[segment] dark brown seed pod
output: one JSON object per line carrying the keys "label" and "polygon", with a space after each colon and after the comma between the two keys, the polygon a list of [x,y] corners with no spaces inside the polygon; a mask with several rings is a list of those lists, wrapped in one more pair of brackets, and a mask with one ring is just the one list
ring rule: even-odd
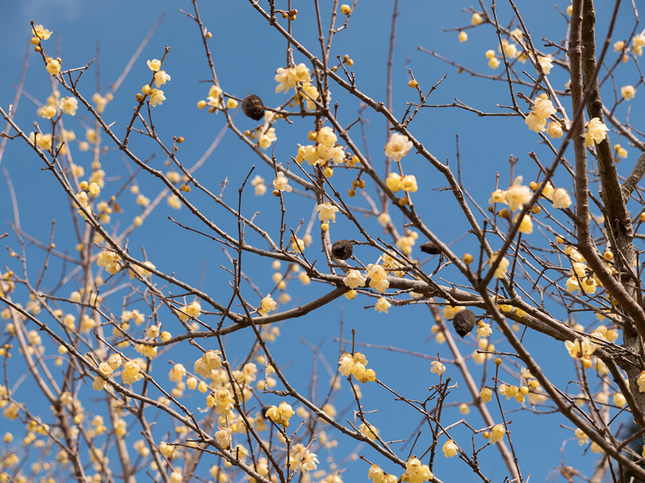
{"label": "dark brown seed pod", "polygon": [[455,330],[462,338],[472,331],[475,325],[476,317],[474,313],[467,309],[465,309],[456,313],[453,318],[453,323]]}
{"label": "dark brown seed pod", "polygon": [[421,250],[422,251],[432,255],[441,254],[441,250],[434,242],[430,241],[429,241],[419,246]]}
{"label": "dark brown seed pod", "polygon": [[331,251],[333,257],[341,260],[345,260],[352,256],[353,251],[353,247],[351,241],[347,240],[340,240],[333,243]]}
{"label": "dark brown seed pod", "polygon": [[247,95],[243,100],[242,105],[242,109],[245,114],[252,119],[257,121],[261,120],[264,115],[265,107],[261,99],[255,94]]}

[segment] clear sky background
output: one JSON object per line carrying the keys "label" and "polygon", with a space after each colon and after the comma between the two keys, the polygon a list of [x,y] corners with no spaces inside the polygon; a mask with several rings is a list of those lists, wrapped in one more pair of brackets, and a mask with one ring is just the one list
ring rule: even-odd
{"label": "clear sky background", "polygon": [[[197,28],[178,8],[191,9],[190,1],[132,1],[28,0],[21,2],[0,0],[0,64],[0,103],[4,108],[13,101],[30,35],[30,18],[56,32],[45,47],[62,58],[64,69],[98,59],[80,86],[88,99],[97,89],[97,77],[103,92],[115,81],[143,38],[162,14],[163,20],[105,112],[105,118],[122,134],[135,102],[134,96],[151,77],[144,60],[161,57],[165,45],[171,49],[163,67],[173,78],[164,88],[167,100],[153,111],[160,134],[168,141],[173,135],[186,137],[179,156],[189,167],[201,156],[224,125],[224,117],[197,110],[196,103],[207,96],[209,72]],[[434,104],[451,103],[455,98],[484,111],[502,111],[497,105],[510,105],[506,83],[476,79],[418,50],[422,46],[479,72],[490,74],[484,51],[498,48],[495,33],[491,28],[468,30],[469,40],[459,44],[456,32],[441,29],[470,25],[470,14],[464,12],[465,2],[402,0],[397,25],[393,74],[394,113],[401,117],[406,103],[415,99],[414,91],[407,87],[407,68],[412,68],[423,89],[448,76],[428,101]],[[448,349],[431,339],[432,320],[427,307],[393,308],[387,316],[363,307],[374,302],[359,298],[350,303],[342,298],[312,314],[281,324],[282,335],[271,347],[297,388],[308,393],[314,355],[311,346],[318,347],[319,394],[326,392],[327,368],[336,365],[341,318],[345,338],[354,327],[359,342],[396,347],[450,359]],[[531,181],[538,171],[527,155],[534,150],[545,165],[553,158],[520,118],[482,118],[458,109],[426,109],[412,123],[412,131],[439,160],[456,163],[456,133],[459,137],[463,183],[480,205],[485,207],[499,172],[502,189],[510,184],[508,161],[510,154],[520,158],[514,172]],[[274,70],[285,63],[285,43],[243,0],[199,3],[204,22],[213,35],[210,44],[222,88],[241,98],[250,93],[259,94],[267,105],[277,106],[286,100],[285,94],[275,94]],[[219,266],[228,264],[220,246],[197,235],[183,232],[168,220],[168,215],[196,226],[185,209],[173,212],[163,204],[129,239],[130,252],[139,255],[141,246],[155,266],[201,287],[222,302],[228,297],[227,275]],[[13,182],[19,204],[22,230],[45,240],[55,218],[57,246],[73,253],[75,243],[66,200],[53,178],[19,142],[11,142],[0,163]],[[335,37],[333,53],[352,57],[359,87],[374,99],[385,101],[386,69],[392,1],[360,1],[348,29]],[[556,473],[561,460],[583,469],[592,467],[597,458],[584,455],[559,417],[553,415],[529,416],[521,412],[509,412],[513,439],[524,476],[531,475],[531,481],[543,481]],[[450,193],[442,190],[446,183],[421,156],[410,153],[403,166],[416,174],[420,189],[414,200],[427,225],[447,242],[457,241],[456,252],[478,251]],[[238,186],[252,167],[271,184],[272,171],[232,134],[228,133],[196,175],[213,192],[228,177],[227,202],[236,200]],[[437,376],[429,372],[429,362],[400,353],[365,348],[370,365],[384,382],[409,397],[422,400]],[[376,385],[362,385],[365,410],[377,410],[372,419],[386,440],[406,440],[420,420]],[[517,2],[538,47],[543,48],[542,37],[559,42],[566,34],[566,22],[556,7],[566,10],[567,1],[537,2],[524,0]],[[36,119],[36,102],[45,102],[50,92],[49,78],[39,58],[32,53],[16,121],[27,131]],[[566,383],[561,364],[573,369],[563,345],[529,332],[525,341],[554,382]],[[306,144],[306,133],[312,128],[311,119],[277,126],[276,157],[284,162],[296,154],[298,142]],[[248,192],[244,200],[245,211],[275,234],[279,204],[270,192],[261,199]],[[382,172],[387,128],[381,116],[368,112],[367,147],[375,166]],[[116,190],[132,168],[118,150],[111,149],[102,159],[108,175],[108,192]],[[316,30],[309,2],[292,2],[300,11],[294,33],[316,53]],[[434,471],[444,481],[476,481],[465,464],[437,455]],[[342,460],[354,448],[342,443],[330,455],[344,469],[344,481],[365,481],[369,464]],[[310,219],[314,201],[287,194],[288,227]],[[270,262],[246,257],[248,273],[264,293],[272,289]],[[506,472],[493,447],[480,453],[480,464],[493,481],[500,481]],[[5,176],[0,177],[0,232],[10,231],[13,215]],[[308,302],[328,289],[315,283],[303,290],[295,280],[288,285],[293,305]],[[339,117],[345,125],[357,117],[358,104],[332,86],[332,100],[340,103]],[[127,226],[138,212],[132,194],[122,194],[125,214],[113,216],[113,226]],[[235,219],[202,198],[203,211],[224,228],[235,229]],[[451,365],[446,374],[459,384],[447,401],[452,404],[471,401],[455,369]],[[332,239],[359,237],[350,222],[341,216],[332,227]],[[197,354],[193,348],[175,349],[161,358],[191,366]],[[92,120],[82,110],[65,125],[80,137]],[[239,334],[231,338],[232,360],[243,360],[249,339]],[[151,179],[138,176],[140,190],[152,199],[162,187]],[[0,266],[13,268],[3,247],[18,248],[14,235],[1,242]],[[564,71],[555,67],[549,79],[556,89],[562,89],[567,79]],[[390,471],[401,473],[365,447],[358,452]],[[152,154],[155,148],[145,140],[132,142],[143,158]],[[356,255],[365,263],[373,263],[377,255],[360,246]],[[91,156],[74,151],[75,162],[90,170]],[[448,406],[444,419],[448,424],[461,418],[455,406]],[[308,252],[324,263],[317,234]],[[29,273],[36,274],[43,257],[33,250]],[[349,403],[347,386],[334,402],[339,411]],[[470,435],[458,429],[453,436],[466,448],[470,447]],[[474,350],[473,338],[460,341],[460,349],[467,354]],[[501,24],[511,19],[506,4],[498,7]],[[616,40],[627,35],[633,24],[619,24]],[[235,120],[244,130],[255,125],[239,114]],[[150,164],[162,170],[164,159],[158,152]],[[572,185],[560,172],[555,180],[571,191]],[[338,178],[338,187],[345,192],[352,178]],[[625,69],[625,83],[636,83],[635,73]],[[179,326],[169,318],[163,327],[179,333]],[[632,151],[623,168],[629,169],[638,155]],[[246,294],[254,304],[260,300],[247,285]],[[379,234],[376,220],[366,220],[366,225]],[[473,410],[470,416],[475,427],[482,423]],[[501,421],[494,404],[489,405],[497,423]],[[323,468],[328,455],[322,450],[319,455]],[[532,66],[525,64],[528,74],[535,75]],[[494,366],[488,365],[487,385]],[[636,97],[634,111],[643,104]],[[402,221],[393,215],[400,231]],[[341,417],[352,419],[351,411]],[[296,53],[296,62],[305,61]]]}

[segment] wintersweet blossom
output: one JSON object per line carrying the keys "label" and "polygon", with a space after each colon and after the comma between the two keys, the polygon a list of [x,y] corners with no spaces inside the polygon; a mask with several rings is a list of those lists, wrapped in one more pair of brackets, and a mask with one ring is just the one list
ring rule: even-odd
{"label": "wintersweet blossom", "polygon": [[553,59],[551,55],[549,55],[545,57],[542,56],[538,56],[538,62],[545,74],[549,74],[552,68],[553,64]]}
{"label": "wintersweet blossom", "polygon": [[618,158],[626,158],[628,155],[627,150],[624,148],[619,144],[615,144],[614,147],[614,149]]}
{"label": "wintersweet blossom", "polygon": [[46,69],[49,74],[54,75],[54,76],[59,74],[61,69],[61,65],[59,61],[60,60],[49,58],[48,57],[46,64]]}
{"label": "wintersweet blossom", "polygon": [[545,94],[543,94],[535,99],[532,111],[525,119],[525,123],[528,125],[530,129],[536,132],[543,132],[546,128],[546,122],[548,118],[556,112],[556,110],[552,103]]}
{"label": "wintersweet blossom", "polygon": [[502,440],[506,432],[504,425],[500,424],[494,425],[490,432],[489,440],[493,445],[501,440]]}
{"label": "wintersweet blossom", "polygon": [[585,146],[589,147],[595,143],[599,143],[603,141],[607,134],[608,128],[598,117],[594,117],[588,122],[586,126],[587,130],[585,133]]}
{"label": "wintersweet blossom", "polygon": [[456,443],[452,440],[447,440],[444,444],[442,448],[444,454],[446,458],[449,458],[457,455],[458,453],[459,448]]}
{"label": "wintersweet blossom", "polygon": [[259,136],[258,142],[261,148],[266,150],[271,144],[277,140],[277,137],[275,133],[275,128],[269,127],[263,130]]}
{"label": "wintersweet blossom", "polygon": [[317,205],[316,209],[318,213],[319,220],[323,222],[327,222],[331,220],[331,222],[335,222],[335,214],[340,210],[335,206],[327,202]]}
{"label": "wintersweet blossom", "polygon": [[365,436],[372,441],[374,441],[379,433],[379,432],[376,428],[371,425],[363,423],[358,428],[359,432]]}
{"label": "wintersweet blossom", "polygon": [[528,186],[522,184],[523,179],[521,175],[515,178],[515,179],[511,187],[508,188],[505,193],[505,202],[509,205],[509,209],[513,212],[519,209],[532,198],[531,192]]}
{"label": "wintersweet blossom", "polygon": [[266,192],[266,186],[264,183],[264,178],[258,175],[257,175],[251,180],[251,185],[254,186],[255,194],[257,196],[261,196],[265,194]]}
{"label": "wintersweet blossom", "polygon": [[555,139],[559,138],[563,136],[563,132],[562,128],[560,124],[556,122],[551,122],[546,129],[547,134],[552,138]]}
{"label": "wintersweet blossom", "polygon": [[476,26],[482,23],[483,22],[483,18],[482,17],[479,13],[476,12],[472,14],[471,20],[471,24],[474,26]]}
{"label": "wintersweet blossom", "polygon": [[388,141],[385,146],[385,154],[389,157],[395,161],[400,161],[402,157],[408,154],[413,145],[407,136],[394,132],[390,137]]}
{"label": "wintersweet blossom", "polygon": [[55,107],[50,105],[45,105],[40,107],[37,111],[37,115],[42,118],[49,119],[53,118],[56,114],[56,112],[57,112]]}
{"label": "wintersweet blossom", "polygon": [[640,34],[635,35],[632,42],[632,46],[633,52],[637,55],[641,56],[643,52],[643,48],[645,45],[645,33],[641,32]]}
{"label": "wintersweet blossom", "polygon": [[166,100],[164,93],[161,89],[151,89],[149,94],[149,98],[150,106],[154,107],[162,104],[162,102]]}
{"label": "wintersweet blossom", "polygon": [[564,342],[567,350],[570,356],[575,359],[589,358],[594,353],[597,346],[594,342],[590,341],[588,338],[584,337],[573,341],[568,340]]}
{"label": "wintersweet blossom", "polygon": [[635,94],[635,88],[631,85],[626,85],[622,87],[621,88],[621,94],[622,98],[626,100],[630,100],[634,98]]}
{"label": "wintersweet blossom", "polygon": [[78,102],[76,98],[70,97],[66,97],[61,99],[60,104],[61,109],[63,113],[74,116],[76,112],[78,106]]}
{"label": "wintersweet blossom", "polygon": [[295,86],[299,82],[303,83],[310,82],[310,71],[303,62],[296,66],[287,68],[277,68],[274,79],[278,84],[275,89],[276,93],[287,91]]}
{"label": "wintersweet blossom", "polygon": [[558,188],[554,190],[552,197],[552,204],[554,208],[560,208],[565,209],[570,207],[572,203],[571,199],[567,192],[564,188]]}
{"label": "wintersweet blossom", "polygon": [[575,436],[579,445],[582,446],[588,443],[589,442],[589,438],[583,430],[579,428],[577,428],[574,433]]}
{"label": "wintersweet blossom", "polygon": [[402,482],[415,483],[421,483],[432,480],[434,476],[427,465],[422,464],[420,460],[413,455],[406,463],[406,470],[401,479]]}
{"label": "wintersweet blossom", "polygon": [[366,279],[358,270],[352,269],[347,271],[345,276],[343,279],[343,284],[351,289],[356,289],[357,287],[361,287],[365,285]]}
{"label": "wintersweet blossom", "polygon": [[391,224],[391,218],[389,214],[387,213],[381,213],[377,218],[378,221],[381,226],[386,227],[390,222]]}
{"label": "wintersweet blossom", "polygon": [[167,74],[164,70],[160,70],[154,73],[154,81],[155,85],[157,88],[162,86],[163,85],[167,82],[171,80],[171,76]]}
{"label": "wintersweet blossom", "polygon": [[261,304],[259,310],[258,308],[258,312],[262,315],[266,315],[270,312],[276,309],[277,304],[274,300],[271,295],[267,295],[261,300]]}
{"label": "wintersweet blossom", "polygon": [[418,189],[416,178],[414,175],[406,175],[402,178],[401,183],[401,189],[406,192],[416,192]]}
{"label": "wintersweet blossom", "polygon": [[401,176],[397,173],[393,172],[389,173],[389,174],[386,179],[386,186],[393,192],[398,192],[401,188],[402,180]]}
{"label": "wintersweet blossom", "polygon": [[201,357],[194,362],[194,372],[204,378],[214,377],[215,371],[222,366],[222,361],[219,350],[210,350],[199,356]]}
{"label": "wintersweet blossom", "polygon": [[387,279],[387,273],[384,268],[380,265],[376,264],[369,264],[367,267],[367,274],[370,280],[369,286],[380,292],[384,292],[389,286],[389,283]]}
{"label": "wintersweet blossom", "polygon": [[337,137],[330,126],[325,126],[318,130],[316,136],[316,140],[318,143],[328,147],[333,147],[337,140]]}
{"label": "wintersweet blossom", "polygon": [[48,30],[42,24],[38,24],[33,26],[34,36],[31,41],[32,45],[36,45],[42,40],[47,40],[52,36],[52,31]]}
{"label": "wintersweet blossom", "polygon": [[435,374],[440,375],[444,373],[446,369],[445,365],[439,361],[432,361],[431,366],[430,372],[434,373]]}
{"label": "wintersweet blossom", "polygon": [[[520,223],[519,228],[519,232],[527,234],[531,234],[533,231],[533,224],[532,219],[530,215],[524,215]],[[517,223],[517,216],[515,220]]]}
{"label": "wintersweet blossom", "polygon": [[[494,276],[496,278],[501,279],[505,278],[507,269],[510,263],[508,259],[505,256],[500,262],[495,271]],[[493,254],[488,264],[492,267],[495,262],[497,258],[497,254]]]}
{"label": "wintersweet blossom", "polygon": [[381,297],[377,300],[377,301],[375,305],[375,311],[382,313],[387,313],[389,308],[391,307],[391,305],[385,298]]}
{"label": "wintersweet blossom", "polygon": [[180,312],[178,314],[179,319],[184,322],[191,318],[198,318],[201,314],[201,304],[196,300],[191,303],[180,308]]}
{"label": "wintersweet blossom", "polygon": [[642,371],[636,380],[637,384],[638,384],[639,392],[641,392],[645,393],[645,371]]}
{"label": "wintersweet blossom", "polygon": [[288,183],[288,179],[283,172],[279,171],[277,175],[273,182],[273,185],[276,190],[281,191],[292,192],[292,187]]}
{"label": "wintersweet blossom", "polygon": [[157,59],[150,59],[152,60],[147,60],[147,65],[150,70],[154,72],[158,72],[161,67],[161,61]]}

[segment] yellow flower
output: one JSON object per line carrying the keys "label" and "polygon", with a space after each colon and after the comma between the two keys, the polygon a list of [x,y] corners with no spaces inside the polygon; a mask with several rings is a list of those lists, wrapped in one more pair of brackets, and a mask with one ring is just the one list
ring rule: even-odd
{"label": "yellow flower", "polygon": [[410,192],[416,192],[418,189],[416,178],[414,175],[406,175],[402,178],[401,183],[401,188],[403,191]]}
{"label": "yellow flower", "polygon": [[331,220],[331,222],[335,222],[335,215],[339,210],[337,207],[329,203],[325,202],[318,205],[316,209],[318,213],[319,220],[323,222],[327,222]]}
{"label": "yellow flower", "polygon": [[494,444],[503,439],[504,436],[506,431],[503,425],[501,424],[497,424],[492,428],[490,432],[489,441],[493,444]]}
{"label": "yellow flower", "polygon": [[[494,274],[495,278],[501,279],[505,278],[507,269],[510,263],[508,259],[505,256],[500,262],[496,269]],[[492,266],[497,258],[497,254],[493,254],[489,262],[489,265]]]}
{"label": "yellow flower", "polygon": [[283,91],[287,91],[293,87],[299,82],[303,83],[310,82],[310,71],[302,62],[296,66],[288,68],[277,68],[274,80],[279,83],[276,87],[275,92],[278,93]]}
{"label": "yellow flower", "polygon": [[320,129],[317,133],[316,138],[319,144],[323,145],[330,148],[333,147],[337,140],[337,137],[330,126],[325,126]]}
{"label": "yellow flower", "polygon": [[55,107],[50,105],[44,105],[37,110],[37,115],[41,117],[46,119],[50,119],[54,117],[55,116],[57,111]]}
{"label": "yellow flower", "polygon": [[275,133],[275,128],[271,127],[262,131],[262,134],[259,135],[258,143],[262,149],[267,149],[271,144],[277,140],[277,137]]}
{"label": "yellow flower", "polygon": [[435,374],[440,375],[444,373],[446,369],[445,365],[439,361],[432,361],[431,366],[430,372]]}
{"label": "yellow flower", "polygon": [[467,33],[463,31],[460,31],[458,35],[459,42],[463,42],[462,43],[467,41],[468,37]]}
{"label": "yellow flower", "polygon": [[149,92],[150,105],[153,107],[163,104],[161,103],[166,100],[164,93],[161,89],[151,89],[150,94]]}
{"label": "yellow flower", "polygon": [[585,133],[585,146],[589,147],[595,143],[599,143],[603,141],[607,134],[608,129],[606,125],[600,121],[600,119],[594,116],[586,125],[587,130]]}
{"label": "yellow flower", "polygon": [[66,97],[60,100],[60,106],[63,113],[74,116],[76,112],[78,106],[78,102],[76,98],[70,97]]}
{"label": "yellow flower", "polygon": [[[519,228],[519,232],[527,234],[531,234],[533,231],[533,225],[531,217],[528,215],[524,215],[520,224]],[[515,221],[517,222],[517,216]]]}
{"label": "yellow flower", "polygon": [[475,26],[476,26],[482,23],[484,21],[483,20],[482,16],[478,13],[473,13],[472,17],[471,18],[471,24]]}
{"label": "yellow flower", "polygon": [[559,123],[555,122],[550,122],[546,130],[547,134],[552,138],[554,139],[559,138],[563,136],[563,132],[562,128]]}
{"label": "yellow flower", "polygon": [[167,82],[171,80],[171,76],[167,74],[164,70],[160,70],[154,73],[154,81],[157,88],[162,86],[163,85]]}
{"label": "yellow flower", "polygon": [[366,279],[358,270],[352,269],[347,271],[346,275],[343,279],[343,284],[351,289],[356,289],[357,287],[361,287],[365,285]]}
{"label": "yellow flower", "polygon": [[624,148],[619,144],[615,144],[614,147],[615,152],[616,150],[616,155],[620,158],[626,158],[628,155],[627,150]]}
{"label": "yellow flower", "polygon": [[627,85],[622,87],[621,88],[621,96],[626,100],[630,100],[634,98],[636,92],[634,87],[631,85]]}
{"label": "yellow flower", "polygon": [[262,315],[267,315],[267,314],[275,309],[277,305],[271,295],[268,295],[262,299],[260,307],[257,311]]}
{"label": "yellow flower", "polygon": [[380,297],[375,305],[375,311],[383,313],[387,313],[389,308],[391,307],[391,305],[385,298],[381,297]]}
{"label": "yellow flower", "polygon": [[401,188],[402,183],[402,179],[400,175],[394,172],[392,172],[387,176],[386,181],[386,185],[392,192],[396,192],[400,190]]}
{"label": "yellow flower", "polygon": [[151,60],[147,60],[147,65],[150,70],[154,72],[156,72],[160,70],[161,66],[161,61],[157,59],[153,59]]}
{"label": "yellow flower", "polygon": [[538,62],[540,65],[545,74],[549,74],[552,68],[553,59],[551,55],[549,55],[545,57],[541,56],[538,56]]}
{"label": "yellow flower", "polygon": [[394,132],[388,141],[385,146],[385,154],[389,157],[395,161],[400,161],[402,157],[408,154],[413,145],[407,136]]}
{"label": "yellow flower", "polygon": [[457,455],[458,453],[459,448],[453,440],[449,440],[444,443],[444,444],[442,448],[444,454],[446,458],[449,458]]}
{"label": "yellow flower", "polygon": [[643,51],[643,46],[645,46],[645,33],[640,33],[642,34],[635,35],[633,39],[632,46],[633,50],[636,55],[642,55]]}
{"label": "yellow flower", "polygon": [[572,203],[571,199],[567,192],[564,188],[556,188],[552,196],[553,202],[552,204],[554,208],[561,208],[565,209],[570,207]]}
{"label": "yellow flower", "polygon": [[277,175],[273,182],[273,185],[276,190],[281,191],[291,192],[292,191],[292,187],[288,184],[288,180],[283,172],[279,171]]}
{"label": "yellow flower", "polygon": [[51,37],[52,33],[51,31],[45,28],[42,24],[38,24],[33,27],[34,35],[33,39],[31,41],[32,45],[37,45],[40,40],[47,40]]}
{"label": "yellow flower", "polygon": [[46,67],[47,72],[51,74],[51,75],[55,75],[59,74],[61,69],[61,65],[59,61],[55,59],[48,58],[47,60]]}
{"label": "yellow flower", "polygon": [[486,403],[491,401],[492,395],[492,390],[489,388],[485,387],[481,389],[480,393],[480,397],[482,401]]}
{"label": "yellow flower", "polygon": [[421,483],[432,480],[434,476],[427,465],[423,465],[419,459],[413,456],[406,462],[406,470],[401,479],[402,482],[415,483]]}
{"label": "yellow flower", "polygon": [[642,371],[638,377],[636,381],[637,383],[639,388],[639,392],[644,392],[645,394],[645,371]]}
{"label": "yellow flower", "polygon": [[528,186],[522,185],[523,179],[521,175],[515,178],[512,186],[506,191],[506,197],[505,195],[506,202],[509,206],[510,210],[513,212],[519,209],[531,199],[531,192]]}

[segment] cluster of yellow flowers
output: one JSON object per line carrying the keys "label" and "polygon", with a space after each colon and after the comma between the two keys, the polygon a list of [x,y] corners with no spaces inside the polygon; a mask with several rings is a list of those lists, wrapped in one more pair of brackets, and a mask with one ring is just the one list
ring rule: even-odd
{"label": "cluster of yellow flowers", "polygon": [[194,319],[198,318],[201,314],[201,305],[198,300],[194,300],[192,303],[185,305],[178,309],[176,313],[178,317],[181,321],[185,322],[189,319]]}
{"label": "cluster of yellow flowers", "polygon": [[290,419],[295,413],[290,405],[283,400],[278,406],[273,405],[268,408],[264,413],[265,417],[274,422],[284,427],[288,427],[290,423]]}
{"label": "cluster of yellow flowers", "polygon": [[388,474],[383,471],[378,465],[372,464],[368,471],[368,479],[372,479],[372,483],[397,483],[399,480],[397,476],[392,474]]}
{"label": "cluster of yellow flowers", "polygon": [[344,353],[339,360],[339,372],[344,376],[348,376],[352,375],[362,383],[371,382],[375,381],[376,378],[374,369],[366,369],[367,361],[365,355],[359,352],[355,352],[354,354]]}
{"label": "cluster of yellow flowers", "polygon": [[401,478],[402,482],[417,483],[421,483],[432,480],[434,476],[427,465],[422,464],[420,460],[414,456],[411,456],[406,463],[406,469]]}
{"label": "cluster of yellow flowers", "polygon": [[297,443],[292,448],[287,459],[290,470],[300,470],[304,472],[315,471],[319,462],[316,454],[310,451],[308,447],[305,446],[301,443]]}
{"label": "cluster of yellow flowers", "polygon": [[[546,122],[551,115],[555,114],[556,110],[552,103],[548,98],[546,94],[540,94],[534,101],[532,110],[525,119],[525,123],[530,127],[528,128],[538,133],[546,130]],[[550,124],[548,131],[549,135],[554,138],[562,136],[562,130],[560,125],[554,122]]]}
{"label": "cluster of yellow flowers", "polygon": [[316,144],[304,145],[298,145],[298,151],[296,157],[296,162],[301,163],[305,161],[310,165],[316,165],[322,167],[327,178],[333,176],[333,171],[329,163],[332,161],[337,165],[342,164],[346,156],[343,147],[337,143],[338,139],[332,128],[328,126],[324,126],[317,131],[311,131],[308,135],[309,141],[316,141]]}

